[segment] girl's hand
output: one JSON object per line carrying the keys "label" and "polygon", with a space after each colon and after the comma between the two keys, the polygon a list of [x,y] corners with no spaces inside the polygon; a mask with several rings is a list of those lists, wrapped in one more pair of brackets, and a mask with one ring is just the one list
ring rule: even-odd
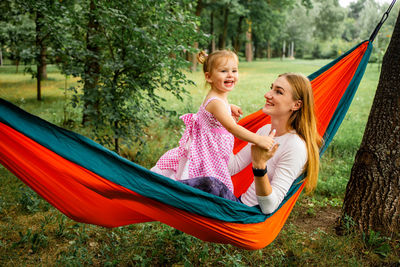
{"label": "girl's hand", "polygon": [[272,130],[268,136],[258,136],[258,140],[255,144],[261,148],[267,150],[268,150],[272,149],[275,144],[274,135],[275,137],[276,129]]}
{"label": "girl's hand", "polygon": [[239,120],[243,113],[241,108],[235,105],[231,104],[230,105],[232,117],[236,120],[234,121],[238,122],[238,120]]}

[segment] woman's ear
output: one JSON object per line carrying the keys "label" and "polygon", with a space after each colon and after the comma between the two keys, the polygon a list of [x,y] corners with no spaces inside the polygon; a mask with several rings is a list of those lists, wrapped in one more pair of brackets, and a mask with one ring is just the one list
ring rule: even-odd
{"label": "woman's ear", "polygon": [[210,72],[206,72],[204,73],[205,75],[205,80],[209,83],[211,84],[212,83],[211,76]]}
{"label": "woman's ear", "polygon": [[297,100],[297,102],[296,100],[292,108],[292,111],[296,111],[299,110],[302,106],[302,102],[301,100]]}

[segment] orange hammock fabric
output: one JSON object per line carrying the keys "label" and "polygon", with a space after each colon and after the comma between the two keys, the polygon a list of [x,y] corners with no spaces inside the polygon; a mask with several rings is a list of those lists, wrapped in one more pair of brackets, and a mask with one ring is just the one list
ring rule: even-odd
{"label": "orange hammock fabric", "polygon": [[[245,249],[259,249],[265,247],[274,240],[283,226],[303,188],[302,183],[296,183],[278,210],[270,215],[263,215],[258,207],[250,207],[214,196],[151,172],[140,166],[126,160],[79,135],[57,127],[22,111],[2,99],[0,103],[0,163],[51,204],[67,216],[75,221],[109,227],[113,227],[151,221],[159,221],[205,241],[230,244]],[[341,122],[364,72],[373,45],[366,41],[310,76],[315,96],[320,134],[324,136],[327,147]],[[252,181],[253,177],[249,167],[232,177],[237,197],[246,190]],[[254,132],[267,123],[269,118],[259,111],[241,120],[240,124]],[[236,139],[234,151],[236,154],[246,143]]]}

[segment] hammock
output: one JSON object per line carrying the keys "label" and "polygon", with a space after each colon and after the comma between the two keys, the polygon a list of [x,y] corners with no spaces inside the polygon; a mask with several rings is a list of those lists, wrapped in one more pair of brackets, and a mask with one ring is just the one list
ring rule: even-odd
{"label": "hammock", "polygon": [[[283,226],[303,188],[302,177],[297,178],[281,205],[274,213],[267,215],[263,214],[258,207],[251,207],[215,196],[159,175],[125,159],[83,136],[56,126],[24,111],[7,101],[0,99],[0,163],[57,209],[75,221],[109,227],[114,227],[143,222],[158,221],[205,241],[220,243],[227,243],[246,249],[261,249],[273,241]],[[364,41],[324,67],[309,76],[313,88],[319,125],[318,130],[325,142],[321,150],[321,156],[331,141],[343,119],[363,75],[372,49],[372,42]],[[240,196],[252,182],[251,165],[232,177],[236,196]],[[260,110],[242,119],[239,123],[254,132],[269,122],[269,117],[264,114]],[[245,146],[246,142],[235,140],[234,154]]]}

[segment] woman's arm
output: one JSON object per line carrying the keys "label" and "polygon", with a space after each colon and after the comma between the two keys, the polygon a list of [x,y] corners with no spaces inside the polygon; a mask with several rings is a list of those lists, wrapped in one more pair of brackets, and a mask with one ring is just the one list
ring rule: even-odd
{"label": "woman's arm", "polygon": [[[274,170],[272,182],[270,182],[267,174],[261,177],[254,176],[255,190],[257,200],[264,214],[268,214],[276,210],[286,195],[293,182],[303,171],[304,166],[307,160],[307,156],[306,149],[303,143],[299,140],[300,144],[292,142],[287,146],[281,148],[286,150],[281,152]],[[258,147],[254,146],[252,148],[252,157],[253,167],[261,169],[265,168],[267,160],[275,153],[277,146],[276,146],[270,151],[265,151]]]}

